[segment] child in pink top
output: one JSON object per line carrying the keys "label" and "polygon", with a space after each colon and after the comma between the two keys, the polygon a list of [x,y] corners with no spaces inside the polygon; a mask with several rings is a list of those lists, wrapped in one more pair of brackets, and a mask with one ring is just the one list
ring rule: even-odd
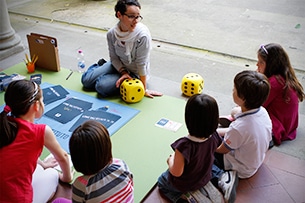
{"label": "child in pink top", "polygon": [[[279,44],[271,43],[266,45],[261,45],[257,52],[257,56],[258,60],[257,65],[257,71],[264,74],[268,79],[271,87],[269,96],[263,105],[267,110],[272,121],[272,130],[273,138],[270,144],[269,149],[274,145],[272,144],[280,145],[282,141],[288,140],[292,140],[296,138],[298,123],[298,119],[299,115],[298,111],[299,107],[299,102],[302,102],[305,96],[304,90],[301,84],[298,80],[292,67],[287,53]],[[240,107],[237,107],[232,110],[231,116],[221,116],[219,122],[224,127],[228,127],[234,118],[235,113],[240,111]],[[219,129],[222,131],[226,131],[226,129]]]}
{"label": "child in pink top", "polygon": [[273,140],[276,145],[280,145],[282,141],[288,140],[292,140],[296,138],[296,130],[298,126],[298,115],[299,102],[303,101],[305,94],[302,86],[298,80],[292,67],[287,52],[278,44],[271,43],[266,45],[261,45],[257,54],[258,59],[257,66],[257,71],[266,75],[269,81],[271,87],[269,96],[263,105],[267,110],[272,121],[273,129],[272,127],[273,136]]}

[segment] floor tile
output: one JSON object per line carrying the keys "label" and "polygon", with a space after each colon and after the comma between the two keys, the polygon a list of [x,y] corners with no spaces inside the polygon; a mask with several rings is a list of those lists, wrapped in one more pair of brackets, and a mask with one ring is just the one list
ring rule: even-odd
{"label": "floor tile", "polygon": [[254,176],[253,176],[247,180],[252,188],[256,188],[263,187],[271,185],[278,184],[279,183],[275,177],[273,175],[267,165],[263,163]]}
{"label": "floor tile", "polygon": [[272,172],[276,177],[282,186],[287,192],[295,202],[305,202],[305,178],[286,171],[280,170],[279,169],[270,167],[270,169]]}
{"label": "floor tile", "polygon": [[292,203],[294,202],[290,197],[283,187],[279,184],[275,184],[277,185],[267,186],[269,187],[263,187],[246,191],[241,191],[237,192],[237,195],[235,203],[285,203]]}
{"label": "floor tile", "polygon": [[305,160],[302,160],[285,154],[280,152],[269,150],[269,151],[264,162],[266,164],[269,166],[275,167],[276,168],[294,173],[303,177],[305,177]]}

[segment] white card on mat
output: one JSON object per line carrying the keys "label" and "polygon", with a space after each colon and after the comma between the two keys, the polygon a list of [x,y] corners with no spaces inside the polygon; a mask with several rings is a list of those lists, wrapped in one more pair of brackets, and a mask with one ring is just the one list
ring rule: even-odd
{"label": "white card on mat", "polygon": [[176,132],[182,125],[181,123],[170,120],[166,118],[162,118],[155,123],[155,124],[158,128],[159,127],[169,130]]}

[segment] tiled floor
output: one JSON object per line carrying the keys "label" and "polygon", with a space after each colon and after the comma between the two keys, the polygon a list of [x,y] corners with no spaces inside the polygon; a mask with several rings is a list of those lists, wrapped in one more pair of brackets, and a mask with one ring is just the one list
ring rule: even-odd
{"label": "tiled floor", "polygon": [[[271,149],[268,153],[263,164],[255,175],[248,179],[239,180],[237,191],[236,203],[266,203],[264,202],[273,203],[300,203],[305,202],[305,161],[284,154]],[[162,198],[157,188],[154,188],[148,196],[143,201],[143,203],[170,203],[166,199]]]}

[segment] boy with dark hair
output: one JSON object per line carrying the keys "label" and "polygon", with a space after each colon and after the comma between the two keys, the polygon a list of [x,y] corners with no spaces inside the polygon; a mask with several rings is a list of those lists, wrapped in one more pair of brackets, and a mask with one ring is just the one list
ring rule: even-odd
{"label": "boy with dark hair", "polygon": [[[215,155],[215,162],[213,168],[213,174],[212,183],[217,184],[224,191],[224,198],[230,202],[234,202],[236,194],[236,188],[238,180],[228,182],[227,180],[232,179],[238,173],[238,178],[248,178],[254,175],[263,162],[272,137],[271,135],[272,125],[270,118],[266,110],[262,105],[269,95],[270,87],[268,80],[264,75],[254,71],[246,70],[237,74],[234,79],[233,100],[241,108],[241,112],[236,114],[234,120],[224,134],[221,135],[224,136],[222,144],[217,149]],[[223,172],[223,170],[232,170],[230,171]]]}

